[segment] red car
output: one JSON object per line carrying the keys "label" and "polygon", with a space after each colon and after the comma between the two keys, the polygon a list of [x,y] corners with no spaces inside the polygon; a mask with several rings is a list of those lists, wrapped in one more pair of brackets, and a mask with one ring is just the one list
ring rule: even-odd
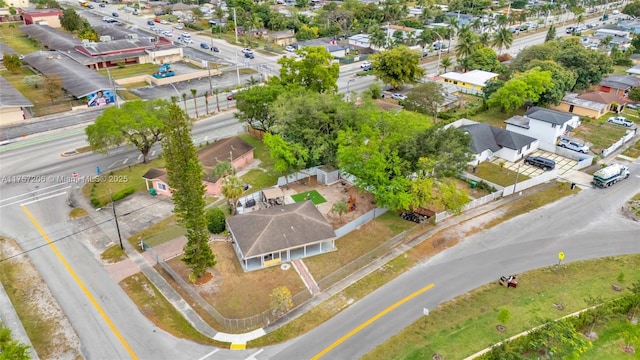
{"label": "red car", "polygon": [[154,20],[153,21],[157,23],[160,23],[162,21],[158,18],[154,18]]}
{"label": "red car", "polygon": [[234,96],[235,95],[231,94],[227,96],[227,100],[231,100],[230,101],[234,100]]}

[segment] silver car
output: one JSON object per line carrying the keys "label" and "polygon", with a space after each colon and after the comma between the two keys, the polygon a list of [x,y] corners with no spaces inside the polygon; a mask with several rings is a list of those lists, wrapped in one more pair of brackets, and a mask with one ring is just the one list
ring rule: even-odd
{"label": "silver car", "polygon": [[589,147],[588,147],[584,144],[577,141],[561,137],[558,146],[574,151],[579,152],[586,154],[588,154],[589,150]]}
{"label": "silver car", "polygon": [[624,117],[620,116],[615,116],[617,117],[610,117],[608,120],[609,123],[620,125],[628,127],[631,127],[635,124],[630,120],[629,120]]}

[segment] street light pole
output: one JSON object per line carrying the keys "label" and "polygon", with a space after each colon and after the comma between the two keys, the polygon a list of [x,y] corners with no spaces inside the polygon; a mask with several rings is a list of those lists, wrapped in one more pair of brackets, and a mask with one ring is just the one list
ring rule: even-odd
{"label": "street light pole", "polygon": [[237,24],[236,9],[234,6],[233,10],[234,16],[235,39],[235,42],[238,43],[238,37]]}
{"label": "street light pole", "polygon": [[441,57],[442,47],[444,43],[442,36],[439,33],[434,31],[435,34],[439,37],[440,41],[440,43],[438,47],[438,57],[436,71],[436,77],[439,73],[439,68],[441,60]]}
{"label": "street light pole", "polygon": [[238,85],[240,85],[240,81],[239,64],[238,55],[236,52],[236,65],[237,81]]}
{"label": "street light pole", "polygon": [[347,86],[347,101],[350,101],[350,83],[355,82],[355,79],[350,79],[349,81],[348,79]]}
{"label": "street light pole", "polygon": [[118,236],[120,247],[122,250],[124,249],[122,239],[116,212],[115,202],[114,202],[111,190],[110,188],[109,191],[111,200],[114,218]]}
{"label": "street light pole", "polygon": [[107,72],[111,87],[112,87],[112,89],[115,101],[115,104],[117,108],[120,108],[118,98],[115,87],[114,82],[110,74],[110,72],[108,68],[107,67]]}

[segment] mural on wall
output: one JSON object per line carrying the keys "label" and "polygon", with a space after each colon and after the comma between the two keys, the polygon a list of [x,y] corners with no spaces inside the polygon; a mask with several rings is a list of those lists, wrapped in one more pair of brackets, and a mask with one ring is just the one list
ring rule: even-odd
{"label": "mural on wall", "polygon": [[109,104],[115,102],[115,96],[112,91],[108,90],[103,91],[101,90],[89,95],[88,98],[89,99],[88,104],[89,107],[96,106],[101,106]]}

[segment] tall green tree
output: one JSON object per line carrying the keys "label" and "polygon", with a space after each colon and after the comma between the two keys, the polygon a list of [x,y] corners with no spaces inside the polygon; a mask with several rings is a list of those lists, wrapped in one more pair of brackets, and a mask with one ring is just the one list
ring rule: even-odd
{"label": "tall green tree", "polygon": [[278,172],[282,173],[285,177],[286,182],[288,187],[288,175],[304,168],[305,168],[309,150],[296,143],[290,143],[285,140],[278,134],[273,135],[269,133],[266,133],[263,140],[265,145],[269,148],[270,156],[274,161],[274,169]]}
{"label": "tall green tree", "polygon": [[169,185],[172,190],[172,197],[174,204],[174,210],[179,222],[186,230],[187,243],[184,248],[183,260],[191,270],[189,278],[193,282],[199,277],[203,276],[208,269],[216,264],[215,256],[208,244],[209,236],[207,225],[207,219],[205,215],[205,189],[202,183],[203,177],[203,168],[197,157],[196,149],[191,139],[191,123],[188,115],[175,104],[170,104],[164,130],[166,135],[162,142],[163,152],[165,158]]}
{"label": "tall green tree", "polygon": [[541,95],[541,99],[540,103],[547,104],[553,104],[558,105],[564,97],[566,93],[571,91],[575,86],[577,78],[575,71],[567,69],[554,61],[548,60],[534,60],[530,62],[527,70],[535,68],[539,68],[541,70],[550,72],[552,77],[554,86]]}
{"label": "tall green tree", "polygon": [[528,101],[534,104],[539,102],[543,94],[555,87],[555,85],[552,81],[552,76],[550,71],[542,71],[538,66],[514,77],[505,83],[502,87],[492,94],[487,103],[491,107],[500,107],[502,111],[512,111],[521,107]]}
{"label": "tall green tree", "polygon": [[275,121],[275,117],[271,108],[272,105],[281,94],[285,91],[285,87],[277,82],[270,82],[262,86],[255,86],[238,93],[236,97],[236,105],[237,111],[233,114],[236,118],[254,129],[261,131],[270,132]]}
{"label": "tall green tree", "polygon": [[338,131],[352,126],[362,115],[358,112],[362,109],[349,102],[344,102],[342,96],[338,94],[318,94],[308,90],[300,89],[294,92],[288,92],[279,97],[277,101],[273,104],[272,109],[275,119],[274,125],[271,130],[279,135],[289,143],[298,145],[307,150],[306,166],[327,165],[336,165],[335,154],[337,150],[336,140]]}
{"label": "tall green tree", "polygon": [[464,59],[465,68],[469,70],[482,70],[492,72],[498,72],[502,66],[502,65],[498,59],[498,56],[492,48],[482,46],[475,49]]}
{"label": "tall green tree", "polygon": [[438,115],[438,111],[444,100],[444,89],[441,83],[430,81],[418,85],[411,90],[407,95],[406,107],[409,109],[421,110],[428,114],[433,115],[435,121],[437,121]]}
{"label": "tall green tree", "polygon": [[198,116],[197,102],[197,98],[196,97],[197,93],[197,89],[190,89],[190,90],[194,104],[195,118],[198,118],[199,114]]}
{"label": "tall green tree", "polygon": [[556,37],[556,29],[552,24],[549,28],[545,38],[545,42],[551,41],[555,39]]}
{"label": "tall green tree", "polygon": [[18,54],[4,54],[3,57],[3,64],[5,65],[6,69],[10,71],[11,73],[18,74],[21,72],[21,61]]}
{"label": "tall green tree", "polygon": [[81,30],[84,24],[84,19],[76,13],[76,11],[72,8],[68,8],[63,10],[62,16],[60,16],[60,24],[62,28],[70,32],[73,32]]}
{"label": "tall green tree", "polygon": [[285,86],[299,86],[318,93],[334,93],[338,91],[337,81],[340,70],[338,63],[332,63],[333,57],[323,46],[311,46],[298,50],[303,59],[298,59],[290,57],[283,57],[277,61],[281,65],[279,83]]}
{"label": "tall green tree", "polygon": [[221,190],[222,195],[229,200],[233,214],[235,214],[237,201],[242,195],[243,191],[244,191],[242,181],[236,176],[228,176],[223,179]]}
{"label": "tall green tree", "polygon": [[424,74],[424,69],[419,66],[420,56],[418,52],[412,50],[405,46],[401,46],[372,55],[371,59],[374,75],[379,79],[395,88],[399,88],[408,83],[411,84],[416,83]]}
{"label": "tall green tree", "polygon": [[144,163],[148,162],[148,155],[153,145],[162,140],[165,123],[170,104],[169,102],[162,100],[145,101],[135,100],[123,104],[121,108],[109,107],[95,120],[94,124],[88,126],[85,131],[92,150],[106,154],[110,148],[124,144],[132,145],[142,154]]}
{"label": "tall green tree", "polygon": [[44,76],[45,79],[44,84],[44,88],[46,95],[50,100],[50,101],[53,106],[54,101],[60,98],[64,95],[63,84],[62,78],[57,74],[48,74]]}
{"label": "tall green tree", "polygon": [[558,54],[555,60],[566,68],[574,71],[577,75],[576,83],[574,89],[581,90],[587,89],[592,85],[598,84],[602,79],[604,75],[613,72],[613,60],[605,53],[585,48],[581,43],[579,39],[572,37],[558,42]]}

